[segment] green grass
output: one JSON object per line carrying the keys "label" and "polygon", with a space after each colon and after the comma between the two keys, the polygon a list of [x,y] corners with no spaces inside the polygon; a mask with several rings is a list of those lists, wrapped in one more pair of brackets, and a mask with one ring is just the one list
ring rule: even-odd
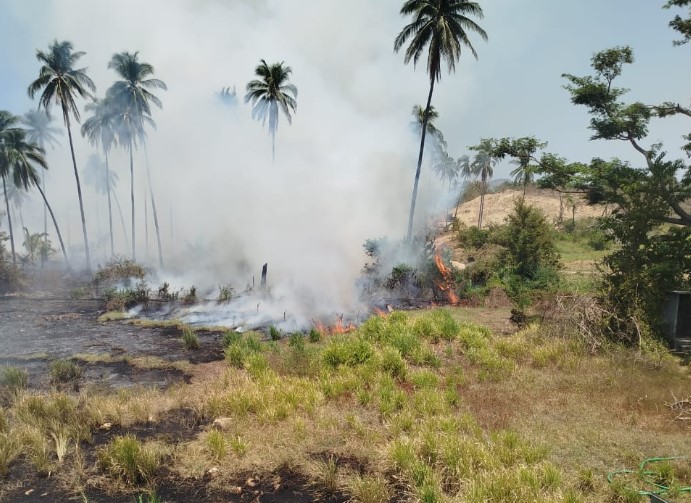
{"label": "green grass", "polygon": [[101,470],[113,477],[135,485],[148,482],[153,478],[160,464],[162,456],[158,449],[150,445],[144,444],[132,435],[117,436],[108,444],[98,451],[98,463]]}
{"label": "green grass", "polygon": [[5,366],[0,369],[0,384],[10,390],[15,392],[25,388],[28,384],[28,373],[23,369],[12,366]]}
{"label": "green grass", "polygon": [[200,349],[201,345],[200,340],[196,333],[192,329],[188,327],[183,328],[182,342],[186,349],[191,350],[196,350]]}
{"label": "green grass", "polygon": [[51,361],[50,368],[51,382],[56,383],[65,383],[73,381],[82,376],[82,368],[74,362],[69,360],[60,359]]}

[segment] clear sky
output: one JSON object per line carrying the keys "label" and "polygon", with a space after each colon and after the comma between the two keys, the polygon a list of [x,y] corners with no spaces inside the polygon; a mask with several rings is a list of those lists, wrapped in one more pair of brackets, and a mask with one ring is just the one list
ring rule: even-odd
{"label": "clear sky", "polygon": [[[263,260],[300,270],[303,278],[312,282],[346,271],[332,282],[356,276],[363,264],[361,244],[368,237],[404,234],[418,142],[410,130],[411,108],[427,99],[428,83],[423,61],[416,70],[393,51],[393,40],[406,22],[399,14],[401,0],[0,0],[0,108],[20,115],[35,105],[26,95],[26,87],[39,73],[35,53],[56,39],[72,41],[102,95],[116,76],[106,65],[115,51],[140,51],[141,59],[152,64],[169,89],[159,93],[165,108],[153,112],[159,128],[149,134],[149,156],[169,253],[198,246],[215,233],[238,264]],[[587,113],[571,104],[561,74],[586,75],[593,52],[619,45],[632,45],[637,63],[626,68],[620,84],[631,89],[630,98],[655,103],[670,100],[688,104],[691,93],[691,45],[673,47],[677,34],[666,26],[675,12],[662,9],[665,0],[480,0],[486,16],[478,21],[489,34],[488,44],[471,34],[480,59],[464,53],[454,75],[445,74],[432,99],[452,156],[460,156],[483,137],[534,136],[550,143],[548,149],[573,161],[615,156],[639,162],[629,146],[612,142],[589,142]],[[241,103],[233,109],[222,106],[215,97],[223,86],[237,86],[240,98],[260,59],[285,62],[293,68],[292,81],[299,87],[298,110],[290,127],[282,117],[277,134],[277,164],[271,164],[269,135],[250,116],[250,106]],[[51,165],[49,193],[61,218],[70,222],[72,248],[78,248],[78,211],[69,154],[64,146],[47,154]],[[655,122],[647,144],[662,141],[675,158],[689,124],[682,117]],[[423,173],[418,222],[424,222],[446,196],[427,173]],[[87,225],[105,253],[105,212],[102,201],[89,188]],[[128,220],[129,173],[126,155],[118,148],[110,161],[120,179],[118,193]],[[138,206],[144,205],[143,152],[138,151],[135,171]],[[82,166],[93,149],[75,134],[78,163]],[[496,178],[509,176],[510,164],[497,167]],[[122,232],[116,238],[118,249],[127,250]],[[140,230],[145,224],[141,210],[137,216]]]}

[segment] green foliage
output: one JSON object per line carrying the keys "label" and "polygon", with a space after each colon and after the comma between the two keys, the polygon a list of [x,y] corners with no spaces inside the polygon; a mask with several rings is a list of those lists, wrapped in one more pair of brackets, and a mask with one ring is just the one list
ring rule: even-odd
{"label": "green foliage", "polygon": [[130,484],[135,484],[145,483],[151,480],[159,466],[161,459],[160,453],[152,447],[141,443],[135,436],[129,434],[124,436],[117,436],[108,444],[98,451],[98,463],[101,470]]}
{"label": "green foliage", "polygon": [[268,330],[270,339],[273,341],[277,341],[281,339],[282,335],[280,330],[276,327],[272,325],[273,326],[270,326]]}
{"label": "green foliage", "polygon": [[198,299],[197,298],[196,286],[191,286],[189,290],[184,294],[183,299],[183,304],[187,305],[191,305],[196,303]]}
{"label": "green foliage", "polygon": [[95,273],[92,281],[95,286],[100,286],[102,285],[111,286],[116,283],[122,283],[126,289],[133,285],[141,283],[148,273],[148,269],[131,259],[124,257],[114,257]]}
{"label": "green foliage", "polygon": [[28,384],[28,375],[26,370],[12,366],[4,366],[0,373],[0,384],[11,391],[15,392],[25,388]]}
{"label": "green foliage", "polygon": [[26,279],[20,269],[11,263],[11,258],[5,247],[3,242],[8,239],[7,235],[3,232],[0,231],[0,294],[15,292],[21,290],[25,284]]}
{"label": "green foliage", "polygon": [[261,334],[251,331],[244,334],[239,334],[235,332],[227,332],[224,336],[223,343],[226,346],[224,352],[226,360],[232,365],[238,368],[244,368],[245,364],[249,357],[261,351],[261,344],[260,342]]}
{"label": "green foliage", "polygon": [[165,282],[159,287],[157,294],[158,298],[166,302],[170,302],[178,300],[179,296],[179,292],[171,292],[169,283]]}
{"label": "green foliage", "polygon": [[191,350],[197,350],[201,348],[200,340],[198,336],[192,328],[188,327],[184,327],[183,330],[182,341],[186,349]]}
{"label": "green foliage", "polygon": [[106,290],[102,297],[104,305],[106,311],[124,311],[138,305],[148,306],[150,299],[150,291],[145,282],[141,281],[133,288],[126,288],[120,289],[112,287]]}
{"label": "green foliage", "polygon": [[66,383],[78,379],[82,374],[82,368],[74,362],[69,360],[60,359],[51,361],[50,366],[51,381],[55,383]]}
{"label": "green foliage", "polygon": [[322,337],[320,332],[314,328],[312,328],[309,333],[308,336],[310,343],[316,343],[320,342]]}
{"label": "green foliage", "polygon": [[355,336],[342,336],[344,337],[333,338],[326,347],[322,354],[322,358],[325,364],[330,367],[335,368],[341,365],[348,366],[356,366],[367,362],[374,356],[374,348],[368,341],[361,337]]}

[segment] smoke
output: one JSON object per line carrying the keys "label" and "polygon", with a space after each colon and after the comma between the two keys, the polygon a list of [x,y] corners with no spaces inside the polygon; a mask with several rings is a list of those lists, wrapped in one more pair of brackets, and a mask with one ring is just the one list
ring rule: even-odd
{"label": "smoke", "polygon": [[[158,258],[150,200],[145,218],[147,156],[151,171],[166,267],[153,279],[179,288],[195,285],[202,290],[231,282],[239,291],[258,277],[262,264],[269,263],[269,281],[278,297],[291,300],[290,311],[329,312],[356,308],[355,284],[366,258],[361,247],[366,239],[388,235],[398,238],[405,232],[417,150],[417,139],[410,129],[410,108],[424,98],[427,83],[424,72],[404,66],[401,55],[393,55],[392,42],[401,25],[399,0],[375,2],[359,0],[343,3],[304,0],[297,6],[278,0],[137,1],[133,0],[103,1],[55,0],[43,2],[43,12],[36,16],[25,2],[9,1],[14,17],[26,23],[31,46],[21,50],[45,49],[53,39],[72,41],[76,50],[87,52],[79,64],[87,67],[101,97],[117,75],[106,67],[113,52],[139,51],[140,59],[155,66],[155,77],[165,80],[169,91],[156,91],[165,106],[152,114],[159,127],[148,132],[147,155],[140,149],[135,154],[135,197],[138,258],[155,267]],[[291,126],[281,115],[276,142],[276,163],[272,163],[269,131],[250,117],[251,108],[243,102],[244,88],[261,58],[271,62],[283,61],[293,69],[292,82],[299,88],[298,107]],[[61,147],[47,154],[51,167],[46,193],[55,207],[77,266],[83,242],[66,134]],[[86,217],[96,263],[103,264],[110,252],[106,198],[84,185]],[[113,201],[113,224],[117,253],[128,255],[130,215],[129,160],[122,148],[111,152],[110,167],[119,175],[117,194],[128,230],[125,236]],[[441,193],[437,181],[423,172],[415,222],[425,224]],[[73,125],[78,165],[82,170],[94,149],[82,139]],[[239,103],[229,107],[217,94],[225,87],[237,87]],[[38,62],[25,76],[27,84],[37,76]],[[34,226],[42,226],[41,212],[35,211]]]}

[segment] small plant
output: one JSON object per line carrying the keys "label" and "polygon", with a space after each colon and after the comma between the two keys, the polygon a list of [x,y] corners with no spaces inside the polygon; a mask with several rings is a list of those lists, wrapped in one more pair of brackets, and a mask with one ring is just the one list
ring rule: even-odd
{"label": "small plant", "polygon": [[82,368],[75,363],[69,360],[60,359],[58,360],[53,360],[50,364],[51,383],[66,383],[78,379],[82,374]]}
{"label": "small plant", "polygon": [[183,296],[183,300],[182,301],[185,305],[189,305],[194,304],[197,302],[197,293],[196,288],[195,286],[191,286],[188,292]]}
{"label": "small plant", "polygon": [[213,456],[216,461],[220,461],[225,456],[226,452],[226,440],[222,432],[218,430],[212,430],[207,437],[207,446],[211,455]]}
{"label": "small plant", "polygon": [[151,447],[143,444],[134,436],[129,434],[124,436],[117,436],[98,452],[99,467],[107,473],[121,479],[130,484],[137,484],[146,482],[152,479],[160,463],[160,455]]}
{"label": "small plant", "polygon": [[163,500],[154,492],[149,492],[138,495],[134,503],[163,503]]}
{"label": "small plant", "polygon": [[12,366],[5,366],[0,373],[0,383],[11,391],[17,391],[26,388],[28,381],[28,373],[23,369]]}
{"label": "small plant", "polygon": [[3,432],[0,436],[0,477],[6,476],[11,464],[19,455],[22,451],[21,447],[15,436]]}
{"label": "small plant", "polygon": [[273,341],[277,341],[281,339],[281,333],[279,329],[278,329],[273,325],[268,328],[270,339]]}
{"label": "small plant", "polygon": [[359,503],[387,503],[391,495],[387,480],[381,476],[368,476],[356,476],[350,485],[350,491],[353,496],[353,500]]}
{"label": "small plant", "polygon": [[249,446],[247,442],[239,436],[236,436],[230,439],[230,445],[233,451],[238,457],[242,457],[246,454]]}
{"label": "small plant", "polygon": [[317,479],[318,479],[322,489],[328,494],[333,494],[338,490],[339,482],[338,464],[333,456],[329,456],[328,460],[320,461],[317,467]]}
{"label": "small plant", "polygon": [[299,332],[294,332],[289,337],[289,346],[297,350],[303,350],[305,347],[304,338],[303,334]]}
{"label": "small plant", "polygon": [[320,342],[322,337],[320,332],[314,328],[312,328],[309,333],[308,338],[309,336],[309,342],[312,343],[316,343]]}
{"label": "small plant", "polygon": [[70,292],[70,298],[74,300],[82,299],[88,296],[88,290],[84,287],[79,287],[72,289]]}
{"label": "small plant", "polygon": [[235,294],[234,288],[229,284],[225,285],[219,285],[219,294],[216,302],[220,304],[225,303],[229,303],[233,298]]}
{"label": "small plant", "polygon": [[168,282],[164,282],[158,289],[158,298],[164,301],[169,302],[178,300],[179,292],[170,292],[170,286]]}
{"label": "small plant", "polygon": [[200,345],[200,340],[196,333],[192,329],[188,327],[184,327],[183,330],[182,341],[187,350],[196,350],[200,349],[201,343]]}

